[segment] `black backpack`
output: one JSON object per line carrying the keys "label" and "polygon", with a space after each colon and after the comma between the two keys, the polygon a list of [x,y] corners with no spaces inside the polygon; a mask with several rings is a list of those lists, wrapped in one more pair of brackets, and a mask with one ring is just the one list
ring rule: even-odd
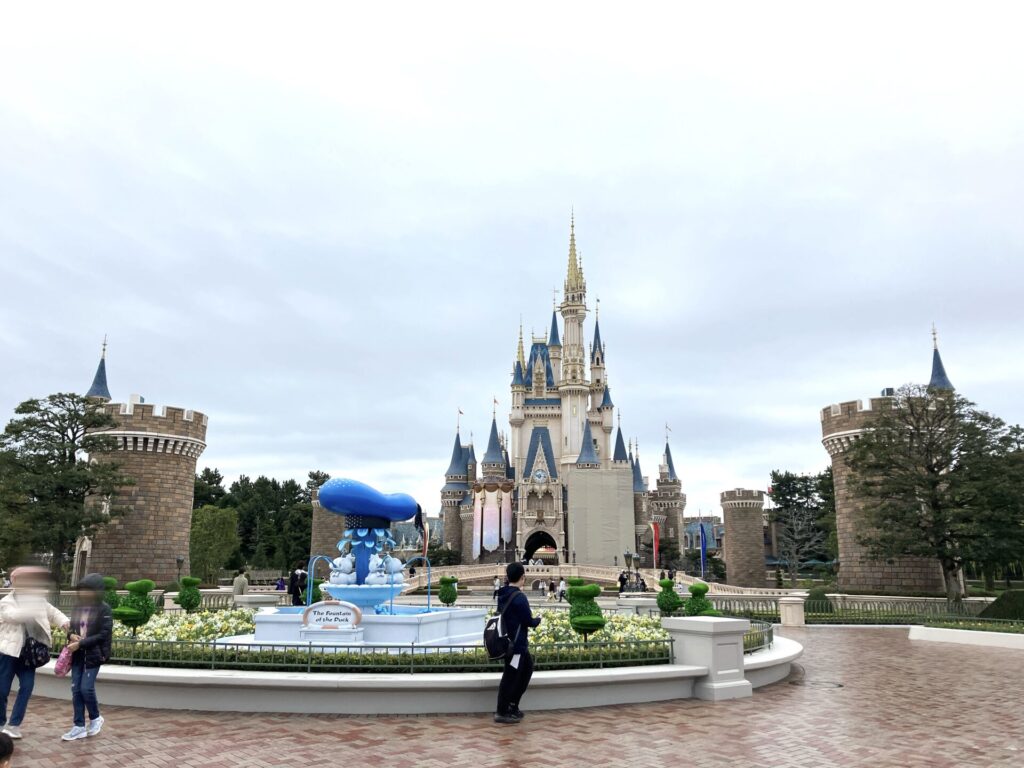
{"label": "black backpack", "polygon": [[501,612],[486,621],[483,637],[483,642],[488,655],[491,660],[504,660],[510,656],[514,641],[518,637],[521,627],[517,628],[517,632],[514,640],[508,637],[504,621],[504,615],[518,595],[512,595]]}

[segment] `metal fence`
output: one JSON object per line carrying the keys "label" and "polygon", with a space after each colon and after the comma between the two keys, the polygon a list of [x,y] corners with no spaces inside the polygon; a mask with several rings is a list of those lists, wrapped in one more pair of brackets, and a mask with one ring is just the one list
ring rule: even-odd
{"label": "metal fence", "polygon": [[[225,670],[331,672],[399,673],[496,671],[500,669],[500,662],[491,661],[483,647],[478,645],[455,645],[421,646],[416,645],[348,646],[306,644],[291,646],[272,646],[249,644],[227,644],[208,642],[160,641],[117,638],[112,644],[111,663],[132,666]],[[535,644],[531,647],[536,669],[575,669],[667,664],[673,661],[671,640],[652,641],[568,643]]]}
{"label": "metal fence", "polygon": [[985,606],[972,603],[962,603],[939,601],[873,601],[869,603],[861,603],[837,605],[827,601],[807,601],[804,605],[805,621],[809,624],[920,624],[931,618],[942,617],[974,617]]}
{"label": "metal fence", "polygon": [[774,629],[772,624],[768,622],[756,620],[750,620],[751,626],[744,636],[744,653],[750,653],[772,647],[774,639]]}

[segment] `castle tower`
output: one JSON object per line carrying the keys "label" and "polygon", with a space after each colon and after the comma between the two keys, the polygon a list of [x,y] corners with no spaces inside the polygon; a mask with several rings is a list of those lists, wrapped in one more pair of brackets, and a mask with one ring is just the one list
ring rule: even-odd
{"label": "castle tower", "polygon": [[564,439],[558,449],[562,465],[574,464],[582,448],[583,424],[587,416],[589,388],[586,378],[585,351],[583,325],[586,314],[586,284],[576,246],[573,217],[571,221],[567,273],[564,285],[564,296],[560,309],[563,319],[564,334],[562,349],[562,375],[558,387],[561,400],[561,433]]}
{"label": "castle tower", "polygon": [[662,463],[659,467],[659,474],[655,488],[651,493],[649,502],[652,512],[663,519],[661,534],[662,539],[673,539],[681,544],[684,531],[684,512],[686,505],[686,496],[681,489],[681,481],[676,472],[669,444],[667,439]]}
{"label": "castle tower", "polygon": [[461,504],[469,490],[469,482],[467,449],[462,445],[458,429],[457,429],[450,463],[445,475],[446,482],[442,489],[441,513],[443,522],[445,546],[461,551],[462,539]]}
{"label": "castle tower", "polygon": [[734,586],[753,587],[764,587],[766,576],[764,549],[764,525],[763,520],[764,492],[757,490],[736,489],[722,492],[720,497],[723,514],[724,533],[723,540],[723,557],[727,572],[727,583]]}
{"label": "castle tower", "polygon": [[101,356],[92,384],[85,397],[94,398],[103,402],[109,402],[111,398],[108,387],[105,361],[105,357],[107,345],[106,337],[104,337]]}
{"label": "castle tower", "polygon": [[[196,462],[206,446],[207,416],[194,410],[145,404],[141,397],[133,394],[126,403],[105,403],[104,408],[117,420],[117,426],[104,433],[116,439],[117,447],[111,458],[119,463],[125,475],[133,479],[135,484],[120,490],[114,503],[125,507],[124,515],[113,519],[97,531],[91,542],[87,564],[76,563],[76,576],[92,571],[116,578],[122,583],[139,578],[150,578],[161,586],[175,580],[178,574],[178,557],[182,558],[181,575],[189,575],[189,545]],[[104,455],[90,457],[102,461]]]}
{"label": "castle tower", "polygon": [[513,490],[515,485],[508,476],[508,455],[497,431],[496,414],[493,418],[486,451],[481,462],[481,476],[471,481],[469,485],[470,504],[461,506],[463,560],[468,561],[467,554],[471,556],[473,562],[502,562],[514,554]]}
{"label": "castle tower", "polygon": [[852,473],[844,457],[846,450],[868,429],[879,411],[892,405],[892,397],[885,396],[871,399],[867,402],[851,401],[835,404],[821,411],[822,442],[832,461],[836,512],[836,530],[839,560],[838,587],[841,592],[877,592],[890,594],[931,592],[940,593],[944,588],[941,569],[935,562],[927,559],[906,557],[883,561],[873,560],[858,539],[866,530],[865,502],[854,491]]}
{"label": "castle tower", "polygon": [[650,557],[644,556],[642,560],[643,567],[654,567],[653,560],[653,533],[650,527],[651,522],[660,523],[664,522],[659,515],[654,515],[650,502],[651,496],[649,491],[647,478],[643,476],[640,463],[638,442],[636,442],[629,455],[632,471],[632,477],[634,508],[634,531],[637,554],[643,554],[643,546],[647,547],[650,553]]}
{"label": "castle tower", "polygon": [[556,385],[560,383],[562,379],[562,347],[559,332],[557,317],[557,313],[554,309],[552,312],[551,325],[548,342],[549,353]]}

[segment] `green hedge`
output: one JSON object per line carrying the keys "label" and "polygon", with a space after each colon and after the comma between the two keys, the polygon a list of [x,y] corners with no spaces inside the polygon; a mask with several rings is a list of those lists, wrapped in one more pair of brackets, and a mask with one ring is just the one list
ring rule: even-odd
{"label": "green hedge", "polygon": [[979,616],[983,618],[1024,621],[1024,590],[1015,589],[1005,591],[993,602],[980,612]]}

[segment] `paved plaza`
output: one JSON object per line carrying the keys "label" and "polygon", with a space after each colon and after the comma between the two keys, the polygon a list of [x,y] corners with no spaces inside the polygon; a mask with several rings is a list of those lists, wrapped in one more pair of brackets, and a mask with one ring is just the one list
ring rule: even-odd
{"label": "paved plaza", "polygon": [[816,766],[929,768],[1024,765],[1024,710],[1019,706],[1024,685],[1024,652],[907,640],[906,628],[813,628],[784,630],[784,634],[804,644],[807,652],[790,680],[756,692],[751,699],[715,704],[691,701],[530,714],[522,725],[497,727],[485,716],[352,717],[180,712],[107,708],[107,728],[99,738],[65,745],[57,740],[70,715],[70,704],[34,699],[14,766],[64,768],[68,765],[152,768],[286,768],[315,765],[385,765],[389,768],[432,768],[638,766],[775,766],[809,768]]}

